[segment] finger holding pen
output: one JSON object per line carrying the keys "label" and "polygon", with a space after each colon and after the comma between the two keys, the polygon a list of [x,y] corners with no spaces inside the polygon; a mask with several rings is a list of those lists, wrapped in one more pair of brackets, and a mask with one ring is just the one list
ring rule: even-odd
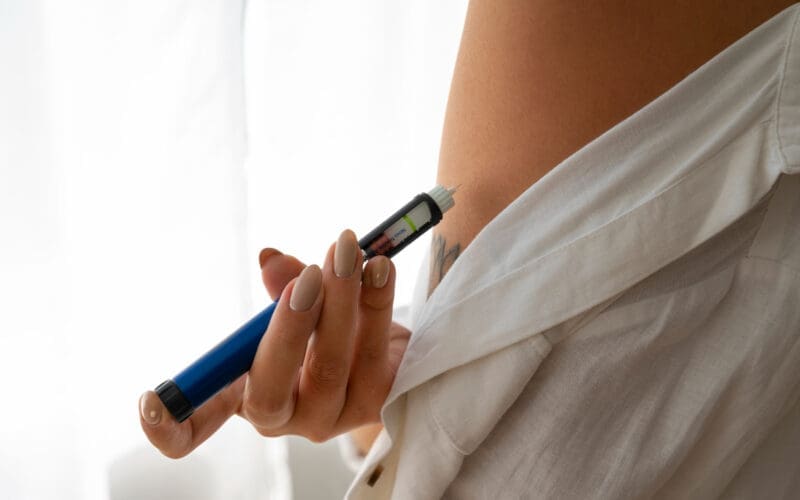
{"label": "finger holding pen", "polygon": [[[146,391],[139,400],[140,424],[149,441],[166,456],[173,458],[183,457],[200,445],[233,415],[240,414],[247,375],[243,375],[226,388],[218,393],[184,422],[178,423],[165,407],[154,391]],[[304,264],[290,255],[285,255],[274,249],[263,249],[259,256],[263,283],[273,299],[277,298],[288,284],[306,268]]]}
{"label": "finger holding pen", "polygon": [[[350,370],[355,342],[363,258],[354,234],[349,230],[342,233],[337,242],[329,251],[317,282],[321,281],[320,296],[322,300],[316,323],[310,326],[293,320],[304,313],[293,308],[278,307],[254,361],[246,395],[245,413],[262,435],[272,436],[290,433],[304,436],[315,442],[324,441],[335,435],[350,384]],[[296,297],[293,291],[292,304]]]}
{"label": "finger holding pen", "polygon": [[[454,205],[452,195],[455,190],[437,186],[427,193],[421,193],[359,241],[351,231],[345,231],[331,250],[322,269],[312,265],[306,268],[297,260],[270,249],[261,252],[260,259],[263,269],[280,260],[285,265],[273,274],[262,269],[264,284],[273,296],[280,293],[283,299],[270,305],[172,379],[167,380],[141,398],[140,419],[149,439],[168,456],[181,456],[191,451],[235,413],[249,419],[263,435],[300,434],[314,441],[321,441],[357,426],[377,421],[380,409],[396,373],[411,333],[390,321],[394,289],[394,268],[388,259],[439,222],[443,214]],[[369,263],[362,284],[362,265],[365,257],[373,260]]]}

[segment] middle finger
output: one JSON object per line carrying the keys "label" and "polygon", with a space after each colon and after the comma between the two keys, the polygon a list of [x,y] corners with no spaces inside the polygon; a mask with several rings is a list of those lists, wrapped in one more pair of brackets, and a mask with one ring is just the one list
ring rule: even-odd
{"label": "middle finger", "polygon": [[325,434],[332,430],[343,408],[352,358],[363,257],[355,235],[352,231],[346,230],[340,236],[334,247],[329,250],[323,270],[323,283],[325,298],[316,330],[312,336],[307,350],[300,381],[298,398],[293,424],[319,434],[320,439],[326,439]]}

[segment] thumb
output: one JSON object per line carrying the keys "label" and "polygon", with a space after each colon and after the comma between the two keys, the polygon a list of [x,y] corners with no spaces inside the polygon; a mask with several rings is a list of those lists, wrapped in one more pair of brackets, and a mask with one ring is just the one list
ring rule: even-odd
{"label": "thumb", "polygon": [[259,262],[261,269],[263,284],[274,301],[280,295],[284,287],[293,279],[299,275],[302,270],[307,266],[293,256],[286,255],[275,249],[271,248],[264,248],[259,255]]}

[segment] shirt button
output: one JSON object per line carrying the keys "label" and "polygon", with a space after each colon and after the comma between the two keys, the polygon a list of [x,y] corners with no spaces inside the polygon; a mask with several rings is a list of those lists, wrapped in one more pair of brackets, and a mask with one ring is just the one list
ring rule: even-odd
{"label": "shirt button", "polygon": [[382,465],[378,464],[368,478],[366,482],[368,486],[373,487],[377,481],[380,477],[384,469]]}

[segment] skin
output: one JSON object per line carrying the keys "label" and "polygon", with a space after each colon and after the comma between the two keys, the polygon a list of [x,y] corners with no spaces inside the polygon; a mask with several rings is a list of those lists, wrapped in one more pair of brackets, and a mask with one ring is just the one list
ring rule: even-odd
{"label": "skin", "polygon": [[[438,181],[445,186],[460,185],[456,208],[434,229],[445,253],[464,250],[479,231],[507,205],[567,157],[669,89],[728,46],[794,2],[785,0],[751,0],[734,2],[719,0],[682,0],[667,2],[616,0],[573,2],[558,0],[474,0],[470,2],[448,102],[440,153]],[[442,273],[431,273],[433,282]],[[447,261],[432,264],[447,267]]]}
{"label": "skin", "polygon": [[[337,246],[350,245],[357,247],[356,237],[349,229],[329,250],[322,270],[312,270],[322,275],[321,283],[314,292],[314,304],[307,311],[294,311],[290,306],[291,300],[281,300],[258,349],[250,371],[210,400],[185,421],[178,424],[151,390],[140,398],[140,423],[150,442],[168,457],[179,458],[188,454],[214,433],[229,417],[237,415],[248,420],[261,435],[271,437],[288,434],[302,435],[314,442],[322,442],[354,428],[380,421],[379,412],[390,388],[409,337],[409,331],[391,322],[394,289],[395,269],[385,256],[373,259],[363,268],[361,252],[354,252],[353,274],[343,278],[334,273],[334,255]],[[305,264],[294,258],[266,248],[261,254],[262,277],[266,288],[272,297],[292,297]],[[381,266],[389,273],[382,287],[376,285]]]}
{"label": "skin", "polygon": [[[455,207],[436,228],[432,249],[430,292],[434,289],[475,235],[515,198],[571,154],[669,89],[712,57],[793,2],[769,0],[726,2],[719,0],[660,2],[609,0],[570,3],[562,0],[471,0],[469,7],[446,112],[437,181],[444,186],[459,186]],[[168,457],[182,457],[200,444],[233,414],[248,419],[263,436],[298,434],[319,442],[349,430],[360,449],[365,453],[381,428],[379,414],[408,341],[409,332],[390,321],[395,278],[392,266],[387,284],[380,289],[362,283],[360,260],[352,277],[338,279],[332,271],[333,246],[322,269],[322,285],[310,311],[295,313],[282,301],[259,348],[252,371],[220,393],[184,423],[177,424],[150,391],[140,401],[140,413],[159,412],[158,423],[152,424],[139,414],[143,430],[152,443]],[[271,252],[261,260],[263,282],[271,296],[289,296],[304,265],[293,257]],[[370,273],[374,258],[363,272]]]}

